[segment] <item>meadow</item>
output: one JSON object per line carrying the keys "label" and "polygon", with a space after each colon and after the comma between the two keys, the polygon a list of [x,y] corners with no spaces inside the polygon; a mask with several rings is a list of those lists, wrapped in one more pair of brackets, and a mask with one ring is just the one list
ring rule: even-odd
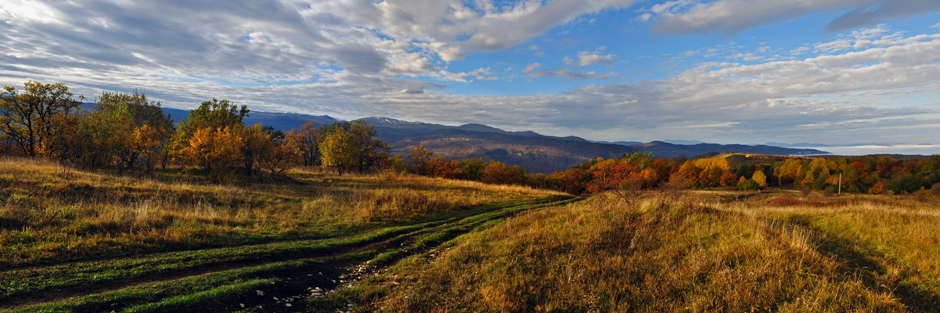
{"label": "meadow", "polygon": [[940,312],[940,209],[937,199],[895,196],[802,194],[796,191],[758,192],[699,191],[685,192],[649,192],[637,205],[628,205],[613,194],[598,194],[585,201],[526,213],[482,231],[465,234],[441,245],[440,250],[410,257],[360,285],[337,293],[332,297],[353,303],[363,311],[406,312],[540,312],[563,311],[594,312],[806,312]]}
{"label": "meadow", "polygon": [[931,194],[893,195],[834,194],[805,190],[744,191],[663,189],[646,191],[628,201],[614,193],[596,193],[585,198],[532,188],[392,174],[370,175],[340,175],[299,167],[282,176],[211,184],[196,173],[171,169],[149,176],[119,175],[106,171],[84,171],[37,159],[0,159],[0,309],[21,312],[178,312],[183,311],[374,312],[520,312],[567,311],[586,312],[819,311],[940,312],[940,199]]}

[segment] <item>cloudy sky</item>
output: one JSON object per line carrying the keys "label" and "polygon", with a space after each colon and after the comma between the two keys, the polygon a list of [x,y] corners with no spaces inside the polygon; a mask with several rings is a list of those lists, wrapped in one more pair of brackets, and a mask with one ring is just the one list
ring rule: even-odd
{"label": "cloudy sky", "polygon": [[724,143],[807,142],[835,144],[860,143],[935,143],[940,127],[940,0],[690,0],[664,1],[600,0],[365,0],[69,1],[0,0],[0,84],[21,87],[25,81],[63,82],[75,92],[92,98],[104,91],[141,91],[168,107],[190,109],[214,97],[248,105],[254,111],[306,113],[348,119],[375,116],[447,124],[481,123],[509,130],[531,130],[550,135],[575,135],[595,140],[632,140],[680,139]]}

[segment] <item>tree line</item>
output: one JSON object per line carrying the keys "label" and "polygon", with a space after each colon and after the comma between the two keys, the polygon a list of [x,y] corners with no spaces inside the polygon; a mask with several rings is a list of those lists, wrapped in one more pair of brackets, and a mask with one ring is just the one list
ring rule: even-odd
{"label": "tree line", "polygon": [[236,175],[278,174],[296,165],[332,168],[340,172],[407,174],[478,181],[486,183],[523,185],[577,194],[611,191],[622,193],[655,188],[722,188],[752,190],[777,186],[859,193],[911,193],[920,190],[940,191],[940,156],[903,161],[887,156],[792,158],[765,164],[743,164],[732,168],[726,158],[653,158],[650,153],[640,152],[608,158],[596,158],[566,170],[548,174],[531,174],[521,167],[477,158],[450,160],[437,156],[420,145],[414,147],[405,155],[390,156],[388,144],[378,139],[376,130],[362,120],[316,125],[311,121],[286,133],[261,124],[245,125],[243,120],[251,113],[245,105],[238,106],[226,100],[213,99],[202,104],[176,125],[163,111],[160,102],[148,100],[144,94],[105,92],[96,98],[93,111],[80,109],[84,96],[75,97],[64,84],[45,84],[29,81],[22,90],[5,86],[0,94],[0,154],[50,158],[85,168],[111,168],[122,172],[134,169],[147,173],[172,165],[197,169],[213,181],[225,181]]}
{"label": "tree line", "polygon": [[6,85],[0,93],[0,154],[49,158],[84,168],[111,168],[122,172],[133,169],[152,174],[154,168],[174,165],[200,169],[211,181],[224,181],[238,174],[257,175],[263,172],[280,173],[295,165],[333,167],[340,171],[373,172],[387,167],[389,161],[387,144],[378,139],[375,129],[362,121],[332,123],[316,126],[312,121],[286,133],[261,124],[245,125],[244,120],[251,112],[245,105],[239,106],[229,101],[213,99],[202,103],[185,118],[176,124],[163,112],[160,102],[150,100],[142,93],[105,92],[95,99],[94,108],[89,110],[82,109],[84,96],[75,97],[64,84],[45,84],[29,81],[21,91]]}

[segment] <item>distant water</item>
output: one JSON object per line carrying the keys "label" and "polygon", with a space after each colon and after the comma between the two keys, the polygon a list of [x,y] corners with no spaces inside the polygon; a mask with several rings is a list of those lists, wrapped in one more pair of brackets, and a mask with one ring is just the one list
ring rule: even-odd
{"label": "distant water", "polygon": [[889,146],[879,145],[863,145],[861,146],[846,146],[824,147],[818,147],[812,148],[819,150],[829,152],[834,155],[848,155],[852,156],[859,155],[884,154],[924,155],[929,155],[940,154],[940,145],[893,145]]}

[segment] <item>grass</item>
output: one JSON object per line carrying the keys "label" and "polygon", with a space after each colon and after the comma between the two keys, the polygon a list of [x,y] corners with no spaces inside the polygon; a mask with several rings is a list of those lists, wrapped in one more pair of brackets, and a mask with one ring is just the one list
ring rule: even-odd
{"label": "grass", "polygon": [[163,172],[155,178],[120,176],[105,172],[81,171],[44,161],[8,158],[0,160],[0,270],[31,265],[124,256],[165,251],[175,251],[300,239],[316,239],[347,235],[384,227],[418,222],[489,204],[528,201],[560,194],[520,187],[486,185],[481,183],[412,177],[383,178],[374,176],[338,175],[300,170],[291,172],[279,183],[244,183],[240,185],[216,185],[203,183],[178,171]]}
{"label": "grass", "polygon": [[[736,194],[730,203],[725,192],[703,192],[681,196],[650,196],[637,206],[629,206],[612,196],[603,195],[565,206],[532,211],[440,244],[441,254],[426,253],[403,259],[385,273],[323,301],[355,302],[359,311],[415,312],[598,311],[602,312],[719,311],[936,311],[940,308],[938,279],[940,256],[936,199],[926,202],[910,197],[861,196],[826,197],[822,195],[794,196],[787,194]],[[796,204],[781,206],[772,203],[780,196],[796,197]]]}
{"label": "grass", "polygon": [[[584,201],[554,192],[420,177],[335,175],[298,169],[272,182],[246,182],[228,185],[207,184],[183,171],[169,170],[151,179],[83,171],[34,160],[0,159],[0,302],[33,296],[94,289],[77,297],[19,308],[19,312],[161,312],[223,310],[255,310],[262,303],[254,291],[316,279],[324,287],[342,284],[344,265],[365,263],[386,268],[353,285],[296,303],[293,309],[311,311],[461,312],[554,311],[633,312],[688,311],[819,311],[940,312],[940,198],[922,193],[904,196],[828,195],[820,193],[711,191],[650,193],[631,205],[609,194],[597,194]],[[311,273],[333,270],[322,278]]]}

